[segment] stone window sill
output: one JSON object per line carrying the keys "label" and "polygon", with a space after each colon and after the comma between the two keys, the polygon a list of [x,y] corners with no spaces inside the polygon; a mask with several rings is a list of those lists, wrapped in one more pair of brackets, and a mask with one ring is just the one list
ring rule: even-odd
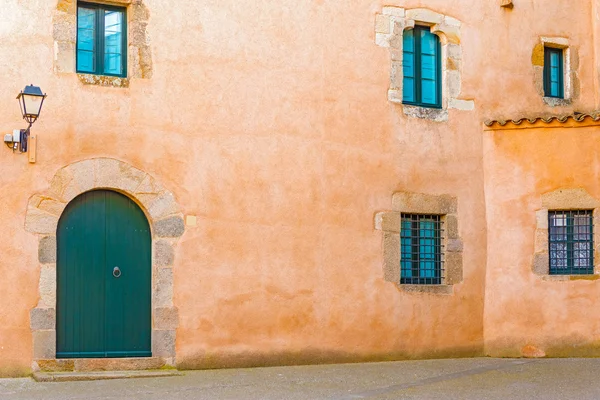
{"label": "stone window sill", "polygon": [[571,105],[571,101],[572,100],[563,98],[547,97],[543,97],[543,100],[546,105],[553,107],[566,106]]}
{"label": "stone window sill", "polygon": [[547,281],[559,282],[562,281],[577,281],[581,280],[586,281],[591,281],[600,280],[600,275],[596,274],[591,275],[548,275],[542,276],[542,280]]}
{"label": "stone window sill", "polygon": [[437,122],[444,122],[448,120],[448,112],[446,109],[425,107],[406,104],[403,104],[403,110],[405,115],[416,118],[431,120]]}
{"label": "stone window sill", "polygon": [[129,88],[129,78],[123,77],[105,76],[101,75],[87,74],[77,73],[78,78],[83,84],[90,85],[94,85],[108,87]]}
{"label": "stone window sill", "polygon": [[423,285],[401,284],[397,284],[398,288],[404,292],[415,293],[423,293],[443,295],[453,295],[453,285]]}

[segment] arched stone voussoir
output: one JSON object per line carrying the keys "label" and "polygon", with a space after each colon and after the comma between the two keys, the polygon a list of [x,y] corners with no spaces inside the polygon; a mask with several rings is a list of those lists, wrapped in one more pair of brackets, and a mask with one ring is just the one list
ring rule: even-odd
{"label": "arched stone voussoir", "polygon": [[147,173],[123,161],[111,158],[93,158],[72,163],[60,169],[51,180],[50,189],[47,195],[41,194],[33,195],[29,202],[26,223],[27,229],[32,232],[44,234],[54,233],[57,227],[51,216],[59,218],[67,204],[77,196],[85,192],[96,189],[106,189],[119,191],[128,195],[142,206],[153,223],[157,221],[181,213],[180,208],[173,195]]}

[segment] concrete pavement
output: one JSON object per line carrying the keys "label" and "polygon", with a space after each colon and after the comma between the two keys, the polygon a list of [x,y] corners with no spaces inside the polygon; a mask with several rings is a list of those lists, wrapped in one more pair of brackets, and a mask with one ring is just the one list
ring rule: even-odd
{"label": "concrete pavement", "polygon": [[553,359],[521,360],[480,358],[476,359],[412,361],[382,363],[260,368],[202,371],[186,371],[183,376],[163,378],[133,379],[85,382],[37,383],[28,378],[14,379],[0,379],[0,400],[22,399],[108,399],[112,400],[133,399],[172,399],[177,400],[214,399],[325,399],[340,400],[363,399],[475,399],[479,400],[512,399],[579,399],[600,399],[600,359]]}

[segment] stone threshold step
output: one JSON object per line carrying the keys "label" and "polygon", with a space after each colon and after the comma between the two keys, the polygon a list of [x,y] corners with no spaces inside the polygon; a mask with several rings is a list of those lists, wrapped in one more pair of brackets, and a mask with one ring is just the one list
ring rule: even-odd
{"label": "stone threshold step", "polygon": [[93,381],[98,380],[121,379],[146,378],[168,377],[179,376],[183,375],[179,370],[160,370],[156,371],[146,370],[130,370],[128,371],[106,371],[84,372],[33,372],[33,379],[38,382],[56,382],[79,381]]}
{"label": "stone threshold step", "polygon": [[131,370],[135,371],[144,370],[159,370],[166,366],[166,360],[159,357],[148,357],[146,358],[123,358],[77,359],[59,359],[37,360],[34,370],[42,372],[76,372],[109,371],[127,371]]}

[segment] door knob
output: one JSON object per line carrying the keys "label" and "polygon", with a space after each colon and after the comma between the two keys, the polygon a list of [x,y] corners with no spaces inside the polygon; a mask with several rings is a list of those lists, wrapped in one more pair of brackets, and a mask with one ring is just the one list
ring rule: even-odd
{"label": "door knob", "polygon": [[121,271],[117,265],[116,267],[114,267],[113,271],[113,275],[115,278],[119,278],[121,275]]}

